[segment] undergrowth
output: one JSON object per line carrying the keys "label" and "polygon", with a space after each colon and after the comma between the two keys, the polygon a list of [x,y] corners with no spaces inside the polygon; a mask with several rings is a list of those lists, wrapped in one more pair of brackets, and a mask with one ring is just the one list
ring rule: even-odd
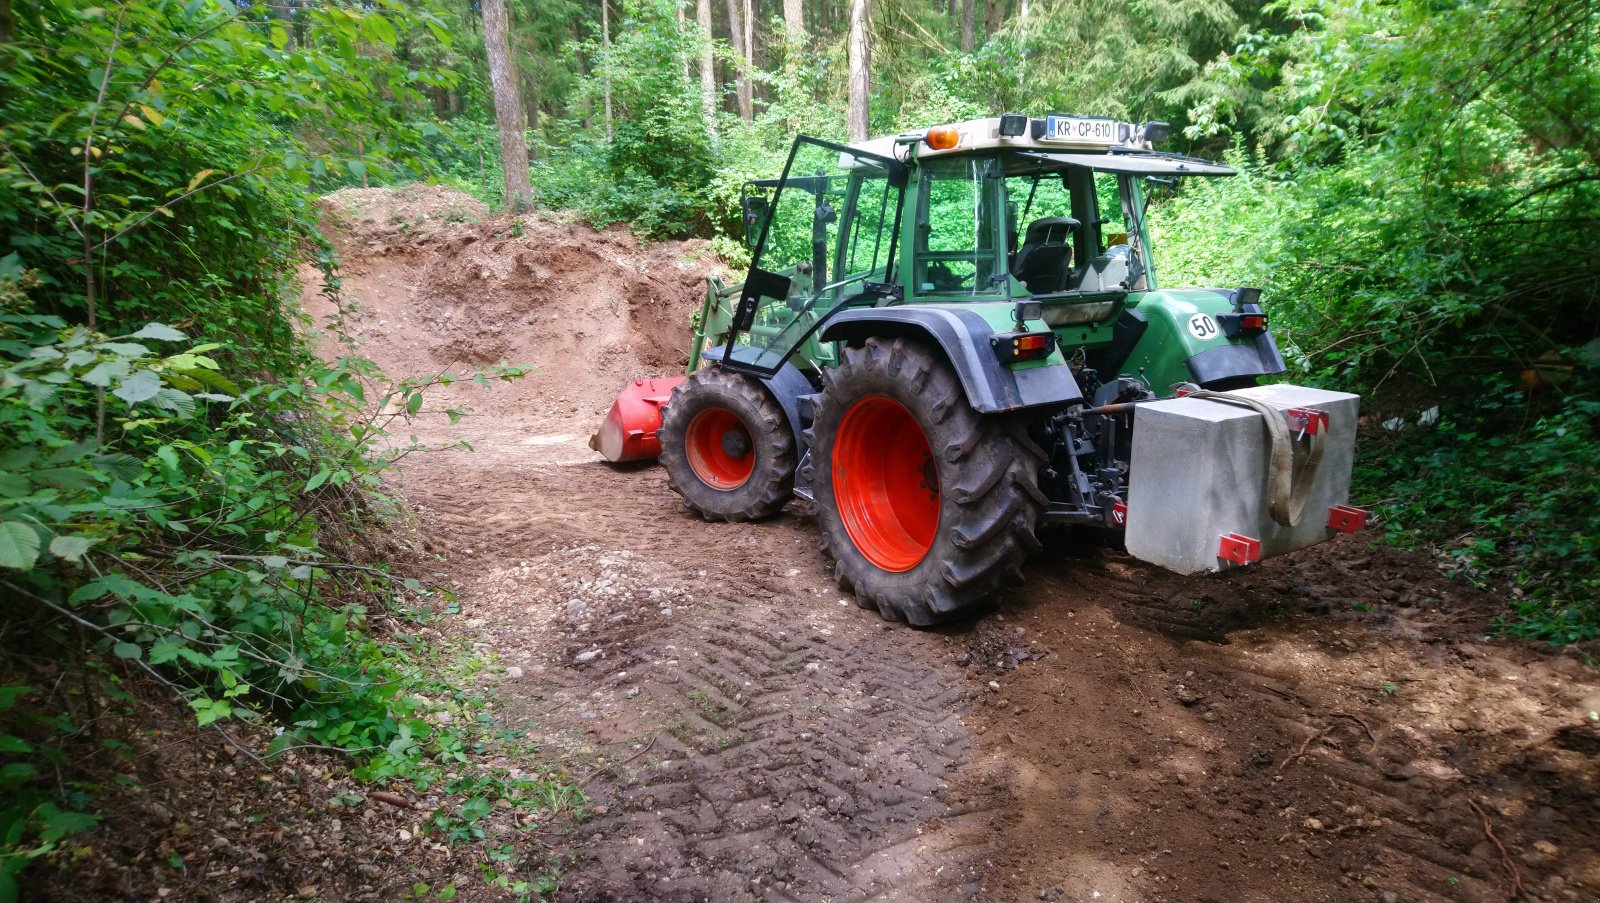
{"label": "undergrowth", "polygon": [[[50,0],[17,21],[15,42],[0,42],[0,288],[0,902],[20,898],[30,864],[66,866],[93,848],[99,796],[131,753],[106,725],[133,718],[132,690],[156,687],[245,758],[268,759],[306,747],[342,753],[356,777],[388,788],[441,788],[454,799],[428,825],[445,842],[479,843],[487,806],[578,810],[583,796],[567,782],[518,777],[480,765],[485,750],[502,749],[481,699],[446,676],[466,653],[423,644],[408,628],[451,605],[451,596],[385,564],[404,552],[384,530],[398,506],[383,491],[382,473],[405,455],[431,450],[397,431],[418,416],[459,417],[464,412],[430,403],[451,382],[517,379],[518,367],[392,380],[357,356],[322,361],[306,346],[294,268],[306,258],[318,263],[326,291],[338,301],[337,261],[318,231],[313,191],[330,180],[427,166],[411,152],[433,133],[406,120],[406,104],[448,75],[411,70],[384,53],[409,33],[437,27],[427,3],[309,10],[318,40],[291,45],[281,22],[250,19],[236,7],[139,0],[103,7],[80,0]],[[269,746],[253,748],[232,735],[242,721],[276,733]]]}
{"label": "undergrowth", "polygon": [[1429,550],[1443,557],[1451,575],[1509,595],[1509,609],[1498,626],[1505,633],[1562,644],[1600,638],[1600,457],[1594,453],[1600,437],[1600,403],[1593,390],[1595,374],[1590,375],[1556,402],[1528,398],[1526,393],[1488,390],[1475,401],[1446,409],[1432,425],[1391,419],[1388,430],[1365,439],[1356,472],[1357,497],[1372,500],[1384,519],[1386,539],[1404,547]]}

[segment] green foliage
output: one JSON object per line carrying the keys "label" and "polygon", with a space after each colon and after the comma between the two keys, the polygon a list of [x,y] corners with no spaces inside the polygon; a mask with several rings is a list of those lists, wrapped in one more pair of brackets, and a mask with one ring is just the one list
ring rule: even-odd
{"label": "green foliage", "polygon": [[[470,767],[479,727],[451,728],[432,718],[441,695],[459,707],[475,703],[438,682],[439,653],[374,628],[382,609],[422,607],[448,598],[369,560],[358,537],[387,510],[378,482],[381,469],[422,446],[388,437],[390,428],[433,413],[426,396],[457,375],[389,381],[369,362],[351,357],[326,364],[311,355],[296,332],[294,267],[306,256],[317,259],[330,294],[339,291],[333,256],[318,234],[310,191],[327,184],[390,177],[464,146],[411,115],[431,90],[452,84],[448,74],[409,66],[402,45],[423,33],[445,46],[447,37],[429,5],[302,8],[293,23],[251,18],[230,5],[132,0],[108,7],[60,0],[31,6],[19,17],[14,42],[0,43],[0,368],[0,587],[9,646],[26,636],[30,665],[22,672],[8,647],[0,680],[0,901],[18,896],[17,873],[94,824],[92,790],[72,779],[89,759],[118,755],[114,745],[67,756],[85,730],[63,711],[41,674],[78,670],[114,699],[128,673],[170,689],[204,726],[240,719],[281,723],[272,755],[305,745],[347,750],[364,779],[427,786],[453,771],[463,786],[547,800],[546,782],[508,782]],[[498,366],[473,379],[515,379],[518,369]]]}
{"label": "green foliage", "polygon": [[1263,285],[1275,332],[1300,378],[1364,393],[1380,421],[1440,405],[1445,417],[1436,428],[1368,436],[1362,453],[1364,482],[1398,542],[1441,548],[1462,573],[1487,583],[1510,584],[1517,609],[1506,630],[1561,641],[1593,636],[1597,619],[1594,550],[1600,530],[1595,518],[1592,391],[1546,375],[1581,370],[1589,353],[1575,348],[1596,338],[1597,271],[1593,227],[1600,219],[1600,146],[1589,126],[1600,115],[1597,23],[1578,5],[1541,1],[1519,4],[1482,0],[1403,3],[1277,3],[1233,56],[1209,69],[1191,122],[1190,137],[1231,136],[1239,145],[1230,158],[1245,173],[1236,179],[1190,184],[1151,211],[1161,277],[1168,284]]}
{"label": "green foliage", "polygon": [[[1372,443],[1357,473],[1358,482],[1372,498],[1382,498],[1388,536],[1411,547],[1434,547],[1448,558],[1452,573],[1486,587],[1510,584],[1513,609],[1504,627],[1508,632],[1558,643],[1576,642],[1600,637],[1600,615],[1593,601],[1600,597],[1600,464],[1593,452],[1600,435],[1600,403],[1588,392],[1575,391],[1548,413],[1537,414],[1522,393],[1504,393],[1487,386],[1483,397],[1458,413],[1448,413],[1431,429],[1411,424],[1397,435]],[[1510,432],[1503,427],[1508,413],[1528,423],[1527,428]]]}
{"label": "green foliage", "polygon": [[628,221],[640,235],[664,237],[706,230],[706,187],[713,175],[713,152],[709,136],[698,124],[701,103],[698,88],[682,78],[681,64],[696,46],[678,29],[675,6],[665,0],[640,0],[623,4],[610,48],[595,40],[574,44],[570,51],[593,61],[595,71],[582,96],[590,108],[604,103],[602,92],[609,86],[615,123],[611,139],[574,121],[550,129],[545,140],[537,145],[532,179],[545,204],[578,210],[598,226]]}

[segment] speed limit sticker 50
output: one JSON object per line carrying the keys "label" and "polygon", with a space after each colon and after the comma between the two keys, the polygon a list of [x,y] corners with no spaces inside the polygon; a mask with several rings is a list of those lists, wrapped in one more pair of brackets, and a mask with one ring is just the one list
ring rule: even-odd
{"label": "speed limit sticker 50", "polygon": [[1190,333],[1199,340],[1209,340],[1215,338],[1219,333],[1219,329],[1214,319],[1207,314],[1199,313],[1191,317],[1187,323]]}

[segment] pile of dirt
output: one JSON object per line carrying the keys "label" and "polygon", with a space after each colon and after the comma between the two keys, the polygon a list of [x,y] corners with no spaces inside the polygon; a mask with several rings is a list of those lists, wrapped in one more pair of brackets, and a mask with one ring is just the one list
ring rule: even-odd
{"label": "pile of dirt", "polygon": [[[521,397],[600,411],[631,378],[682,372],[690,340],[689,319],[705,295],[706,277],[721,270],[705,242],[697,240],[643,244],[622,227],[599,231],[539,212],[482,219],[482,206],[465,195],[440,187],[419,186],[393,191],[349,189],[327,197],[327,230],[341,251],[343,327],[391,376],[505,363],[535,368]],[[320,297],[310,312],[321,317],[332,313],[332,302]],[[308,286],[318,275],[307,271]]]}

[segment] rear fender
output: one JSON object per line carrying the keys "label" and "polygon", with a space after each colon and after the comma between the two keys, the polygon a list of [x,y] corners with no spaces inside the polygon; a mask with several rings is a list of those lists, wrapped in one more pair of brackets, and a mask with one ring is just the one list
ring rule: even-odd
{"label": "rear fender", "polygon": [[1149,325],[1119,369],[1119,374],[1138,375],[1159,394],[1168,394],[1175,383],[1192,382],[1211,389],[1236,385],[1241,381],[1283,374],[1286,365],[1270,331],[1254,336],[1229,337],[1221,331],[1218,316],[1234,311],[1228,291],[1217,289],[1165,289],[1144,293],[1131,310]]}
{"label": "rear fender", "polygon": [[920,305],[910,306],[845,310],[834,316],[819,337],[825,341],[861,342],[870,337],[921,336],[936,342],[955,369],[970,406],[982,413],[993,413],[1082,401],[1083,395],[1066,364],[1013,369],[1000,363],[989,343],[994,332],[990,324],[976,311],[954,307]]}

